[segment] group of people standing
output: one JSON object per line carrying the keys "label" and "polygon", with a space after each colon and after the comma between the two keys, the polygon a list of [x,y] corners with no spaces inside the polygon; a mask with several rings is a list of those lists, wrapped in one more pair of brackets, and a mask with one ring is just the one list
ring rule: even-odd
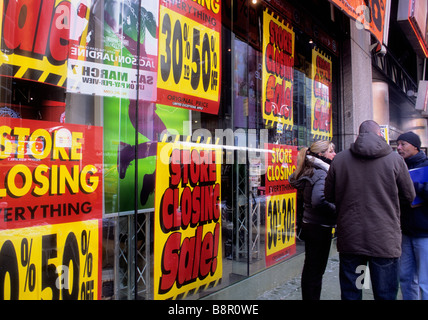
{"label": "group of people standing", "polygon": [[[420,150],[421,140],[414,132],[406,132],[397,138],[397,153],[393,150],[382,136],[380,127],[374,120],[367,120],[360,125],[358,137],[350,147],[336,155],[334,144],[329,141],[316,141],[308,148],[303,148],[299,151],[296,170],[289,178],[290,184],[298,190],[298,197],[303,200],[303,217],[301,238],[305,241],[305,260],[302,275],[302,299],[307,300],[319,300],[321,295],[322,281],[329,255],[333,228],[337,226],[337,246],[340,261],[339,276],[342,300],[355,300],[362,299],[361,267],[369,266],[374,299],[395,300],[400,286],[404,300],[428,299],[428,183],[413,183],[408,170],[428,166],[428,159],[425,153]],[[417,205],[411,205],[417,195],[423,201]]]}

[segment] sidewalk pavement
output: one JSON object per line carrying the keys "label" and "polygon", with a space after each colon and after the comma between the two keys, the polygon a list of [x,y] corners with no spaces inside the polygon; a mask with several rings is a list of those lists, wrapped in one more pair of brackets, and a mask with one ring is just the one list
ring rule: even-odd
{"label": "sidewalk pavement", "polygon": [[[321,300],[340,300],[341,296],[339,280],[339,256],[337,252],[334,255],[330,256],[326,270],[324,274],[321,296]],[[259,300],[302,300],[301,291],[301,277],[299,276],[290,280],[283,284],[275,288],[264,293],[257,298]],[[373,291],[368,287],[372,287],[369,285],[364,285],[363,290],[363,300],[374,300]],[[399,290],[397,299],[401,300],[402,298],[400,290]]]}

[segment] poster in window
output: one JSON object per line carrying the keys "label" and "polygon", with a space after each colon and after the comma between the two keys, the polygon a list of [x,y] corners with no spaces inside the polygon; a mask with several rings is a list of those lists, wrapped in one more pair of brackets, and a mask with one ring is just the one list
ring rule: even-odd
{"label": "poster in window", "polygon": [[295,171],[297,163],[297,147],[277,144],[265,144],[265,149],[270,150],[266,155],[266,178],[265,182],[266,190],[266,209],[265,252],[265,256],[266,266],[268,267],[285,260],[295,254],[296,250],[296,238],[295,234],[296,220],[296,190],[292,187],[288,181],[288,177]]}
{"label": "poster in window", "polygon": [[216,285],[222,276],[221,203],[221,148],[195,145],[191,146],[179,142],[169,143],[162,142],[158,144],[157,155],[155,202],[154,251],[154,299],[173,299],[186,296],[192,292]]}
{"label": "poster in window", "polygon": [[221,82],[221,0],[205,1],[199,1],[183,0],[179,2],[162,1],[160,7],[159,29],[158,76],[158,103],[212,114],[218,114]]}
{"label": "poster in window", "polygon": [[101,127],[7,118],[2,118],[0,130],[0,162],[2,167],[0,181],[0,299],[59,300],[71,299],[92,300],[101,298],[101,231],[103,203],[102,192],[103,151],[101,142],[103,131]]}
{"label": "poster in window", "polygon": [[312,69],[311,110],[311,132],[315,140],[316,139],[331,140],[333,135],[332,120],[332,63],[329,57],[321,53],[318,49],[314,48],[312,51]]}
{"label": "poster in window", "polygon": [[291,130],[293,126],[293,81],[294,77],[293,73],[294,59],[295,34],[291,26],[286,24],[272,13],[265,9],[263,17],[263,59],[262,82],[262,113],[266,126],[271,127],[276,125],[287,130]]}
{"label": "poster in window", "polygon": [[[96,0],[85,5],[85,1],[81,1],[71,13],[70,48],[67,85],[68,92],[110,97],[136,99],[138,94],[138,99],[147,101],[156,101],[157,63],[157,40],[159,5],[159,1],[143,1],[139,7],[140,2],[136,0],[123,1],[115,0],[102,1]],[[140,31],[136,26],[140,25]]]}
{"label": "poster in window", "polygon": [[62,1],[59,5],[57,1],[38,1],[2,1],[0,8],[0,35],[1,39],[0,46],[0,72],[1,76],[7,76],[50,84],[61,87],[65,86],[67,74],[68,44],[70,19],[63,18],[75,8],[74,4],[81,1],[76,1],[72,3],[68,1]]}

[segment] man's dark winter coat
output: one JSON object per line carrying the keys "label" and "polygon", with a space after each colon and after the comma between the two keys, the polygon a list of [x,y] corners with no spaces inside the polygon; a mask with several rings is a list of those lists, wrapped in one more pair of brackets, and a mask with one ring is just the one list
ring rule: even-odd
{"label": "man's dark winter coat", "polygon": [[[403,207],[402,210],[401,220],[403,233],[409,236],[420,237],[428,237],[428,183],[416,183],[415,187],[417,195],[425,201],[420,205],[414,208],[407,206]],[[414,169],[423,167],[428,166],[428,159],[423,151],[418,151],[420,152],[415,155],[404,160],[405,161],[409,169]]]}
{"label": "man's dark winter coat", "polygon": [[336,209],[338,214],[337,227],[337,245],[339,253],[347,253],[374,257],[393,258],[401,257],[400,203],[408,205],[412,202],[415,196],[415,190],[406,165],[402,157],[391,148],[382,137],[372,133],[364,133],[359,135],[349,149],[337,154],[332,163],[326,179],[325,188],[325,195],[327,200],[336,204]]}

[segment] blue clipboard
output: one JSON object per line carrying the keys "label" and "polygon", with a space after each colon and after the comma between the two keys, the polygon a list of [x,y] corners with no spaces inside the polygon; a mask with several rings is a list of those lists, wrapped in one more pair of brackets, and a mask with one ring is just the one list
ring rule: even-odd
{"label": "blue clipboard", "polygon": [[[409,170],[410,176],[413,181],[414,182],[418,182],[423,183],[428,182],[428,166],[424,167],[423,167]],[[424,200],[417,196],[416,197],[411,205],[413,206],[418,205],[424,202]]]}

